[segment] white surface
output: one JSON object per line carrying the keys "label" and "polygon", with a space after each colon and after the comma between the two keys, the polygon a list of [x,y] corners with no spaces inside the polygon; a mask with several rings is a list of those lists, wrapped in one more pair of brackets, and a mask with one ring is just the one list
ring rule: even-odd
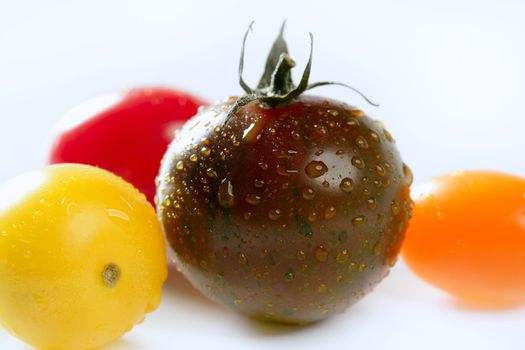
{"label": "white surface", "polygon": [[[463,1],[296,1],[167,1],[18,1],[0,0],[0,181],[43,164],[52,126],[65,111],[87,98],[135,85],[165,84],[185,88],[213,99],[240,92],[236,75],[241,38],[248,23],[255,18],[255,33],[249,38],[245,68],[247,80],[253,85],[262,72],[263,60],[283,18],[288,18],[287,37],[294,58],[302,65],[307,54],[308,30],[316,35],[312,80],[338,80],[353,84],[381,104],[380,108],[371,107],[349,91],[338,88],[319,89],[316,93],[341,99],[364,108],[371,115],[384,121],[396,139],[405,161],[413,168],[417,183],[429,176],[457,169],[488,168],[525,175],[525,110],[523,104],[525,93],[525,3],[519,0]],[[400,264],[377,290],[345,314],[307,328],[274,326],[246,320],[210,303],[192,290],[182,278],[172,274],[166,287],[162,306],[140,326],[108,349],[185,349],[189,348],[240,349],[402,349],[524,349],[525,309],[491,311],[470,309],[453,303],[449,298],[420,281]],[[6,334],[0,333],[0,349],[28,349]]]}

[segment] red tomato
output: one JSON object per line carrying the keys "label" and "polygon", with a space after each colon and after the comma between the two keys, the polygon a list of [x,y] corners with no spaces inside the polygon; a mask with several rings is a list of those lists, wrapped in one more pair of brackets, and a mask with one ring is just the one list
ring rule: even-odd
{"label": "red tomato", "polygon": [[173,137],[175,131],[190,117],[196,114],[198,107],[208,103],[200,98],[178,90],[154,87],[156,88],[138,88],[118,93],[104,95],[84,103],[70,111],[59,125],[59,132],[52,147],[49,158],[49,163],[79,163],[102,167],[122,177],[131,183],[147,196],[148,200],[153,203],[155,191],[155,178],[158,173],[161,159]]}

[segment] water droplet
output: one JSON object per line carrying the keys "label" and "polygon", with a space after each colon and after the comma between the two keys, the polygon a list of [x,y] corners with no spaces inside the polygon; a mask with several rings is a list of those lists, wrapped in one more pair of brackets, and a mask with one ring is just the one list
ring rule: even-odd
{"label": "water droplet", "polygon": [[345,249],[343,250],[337,254],[336,259],[337,262],[341,264],[345,263],[348,259],[348,255],[349,255],[347,250]]}
{"label": "water droplet", "polygon": [[324,284],[320,284],[318,288],[318,292],[320,293],[324,293],[327,289],[327,286]]}
{"label": "water droplet", "polygon": [[391,203],[391,210],[393,215],[398,215],[400,211],[400,207],[398,203],[394,200]]}
{"label": "water droplet", "polygon": [[328,256],[328,254],[324,247],[321,245],[319,246],[317,246],[314,250],[314,255],[317,261],[322,262],[326,261]]}
{"label": "water droplet", "polygon": [[349,118],[346,122],[347,125],[350,126],[359,126],[359,122],[355,119],[353,118]]}
{"label": "water droplet", "polygon": [[197,162],[198,160],[198,156],[195,154],[191,154],[189,158],[191,162]]}
{"label": "water droplet", "polygon": [[392,174],[395,170],[392,164],[388,162],[384,162],[386,163],[384,164],[385,168],[388,172]]}
{"label": "water droplet", "polygon": [[380,255],[382,247],[381,243],[379,242],[377,242],[373,247],[373,254],[376,256]]}
{"label": "water droplet", "polygon": [[376,172],[377,172],[379,176],[384,177],[386,174],[385,168],[382,166],[378,164],[377,166],[376,164]]}
{"label": "water droplet", "polygon": [[368,198],[367,201],[367,205],[368,209],[373,210],[377,209],[376,208],[376,202],[374,198]]}
{"label": "water droplet", "polygon": [[368,149],[369,146],[367,140],[362,136],[358,136],[355,141],[356,144],[359,148],[364,149]]}
{"label": "water droplet", "polygon": [[221,131],[221,127],[219,126],[215,126],[214,129],[215,132],[218,133]]}
{"label": "water droplet", "polygon": [[362,263],[360,265],[359,263],[358,271],[360,272],[364,272],[366,268],[366,264]]}
{"label": "water droplet", "polygon": [[263,162],[259,162],[258,165],[262,170],[266,171],[268,168],[268,164]]}
{"label": "water droplet", "polygon": [[348,193],[352,191],[353,187],[353,181],[352,179],[347,177],[348,178],[343,178],[340,183],[339,187],[342,192]]}
{"label": "water droplet", "polygon": [[259,179],[255,179],[254,182],[254,186],[258,188],[262,188],[263,187],[265,183],[264,180]]}
{"label": "water droplet", "polygon": [[292,139],[296,140],[300,140],[301,138],[300,132],[299,134],[298,132],[294,130],[294,131],[291,132],[291,135]]}
{"label": "water droplet", "polygon": [[287,170],[284,165],[277,165],[276,170],[277,174],[283,176],[289,176],[289,174]]}
{"label": "water droplet", "polygon": [[263,122],[253,122],[244,130],[242,139],[246,142],[249,142],[255,139],[259,133],[263,125]]}
{"label": "water droplet", "polygon": [[201,152],[204,157],[208,157],[211,153],[211,149],[208,147],[202,147],[201,150]]}
{"label": "water droplet", "polygon": [[364,224],[366,221],[366,217],[362,215],[354,217],[351,221],[352,223],[352,224],[356,226]]}
{"label": "water droplet", "polygon": [[328,206],[325,210],[324,214],[324,218],[327,220],[329,220],[335,216],[336,212],[336,208],[333,206]]}
{"label": "water droplet", "polygon": [[385,136],[386,139],[390,142],[394,142],[394,140],[392,136],[389,131],[388,131],[384,128],[383,127],[383,132]]}
{"label": "water droplet", "polygon": [[312,178],[316,178],[323,175],[324,174],[328,171],[328,168],[324,162],[320,161],[312,161],[306,166],[305,171],[308,176]]}
{"label": "water droplet", "polygon": [[250,204],[253,205],[257,205],[260,203],[261,199],[261,198],[259,195],[255,194],[247,194],[245,198],[245,201]]}
{"label": "water droplet", "polygon": [[282,211],[279,209],[271,209],[268,213],[268,217],[272,220],[276,220],[280,218],[282,215]]}
{"label": "water droplet", "polygon": [[372,130],[370,130],[370,137],[374,142],[379,143],[381,142],[379,135],[374,131]]}
{"label": "water droplet", "polygon": [[307,217],[310,222],[314,222],[317,221],[318,215],[317,217],[317,212],[313,211],[308,214],[308,217]]}
{"label": "water droplet", "polygon": [[176,164],[176,169],[179,170],[179,171],[184,169],[184,162],[182,161],[178,161]]}
{"label": "water droplet", "polygon": [[304,251],[300,250],[298,250],[296,254],[296,258],[301,261],[305,260],[306,256],[306,253]]}
{"label": "water droplet", "polygon": [[217,172],[212,168],[208,168],[206,171],[207,176],[211,178],[216,178],[217,176]]}
{"label": "water droplet", "polygon": [[340,149],[339,148],[336,152],[336,155],[342,155],[346,152],[344,150]]}
{"label": "water droplet", "polygon": [[326,188],[329,188],[330,187],[330,183],[328,181],[324,180],[322,183],[322,186]]}
{"label": "water droplet", "polygon": [[351,271],[355,270],[357,266],[355,262],[351,262],[348,266],[348,270]]}
{"label": "water droplet", "polygon": [[316,151],[315,154],[317,156],[319,156],[323,154],[324,152],[324,150],[320,149]]}
{"label": "water droplet", "polygon": [[234,202],[233,187],[231,183],[228,179],[223,179],[220,184],[219,186],[218,197],[219,204],[224,208],[228,208],[234,205]]}
{"label": "water droplet", "polygon": [[316,124],[315,126],[314,124],[314,129],[317,134],[321,136],[325,136],[327,134],[327,130],[326,130],[325,126]]}
{"label": "water droplet", "polygon": [[356,168],[361,169],[365,168],[365,164],[362,159],[358,156],[353,156],[351,160],[351,162]]}
{"label": "water droplet", "polygon": [[238,262],[243,265],[245,265],[247,263],[247,259],[244,253],[240,252],[237,255]]}
{"label": "water droplet", "polygon": [[244,212],[243,216],[245,220],[247,220],[251,217],[252,213],[250,212]]}
{"label": "water droplet", "polygon": [[242,300],[241,302],[241,299],[234,299],[234,304],[237,305],[241,304]]}
{"label": "water droplet", "polygon": [[309,187],[305,187],[302,192],[303,199],[310,200],[314,199],[315,195],[315,191],[311,188]]}
{"label": "water droplet", "polygon": [[405,176],[405,181],[409,186],[412,185],[413,181],[413,174],[411,170],[407,165],[403,163],[403,172]]}
{"label": "water droplet", "polygon": [[285,273],[284,276],[287,281],[291,281],[293,280],[295,276],[293,272],[294,271],[289,271]]}

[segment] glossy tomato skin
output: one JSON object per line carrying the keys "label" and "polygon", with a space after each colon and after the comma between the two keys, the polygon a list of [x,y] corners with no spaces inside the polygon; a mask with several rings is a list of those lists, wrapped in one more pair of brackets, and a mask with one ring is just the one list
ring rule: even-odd
{"label": "glossy tomato skin", "polygon": [[403,258],[411,269],[424,279],[439,288],[469,302],[487,306],[509,305],[525,301],[525,179],[515,176],[501,173],[485,171],[464,171],[437,177],[417,187],[414,194],[415,206],[411,223],[403,249]]}
{"label": "glossy tomato skin", "polygon": [[181,270],[197,288],[211,299],[248,316],[282,322],[301,323],[319,320],[344,310],[370,291],[386,274],[395,261],[402,241],[410,210],[409,195],[410,173],[403,163],[389,133],[362,112],[343,103],[318,97],[302,96],[287,106],[275,108],[264,108],[256,101],[244,106],[225,124],[225,119],[235,97],[206,109],[187,123],[171,145],[163,161],[158,192],[158,213]]}
{"label": "glossy tomato skin", "polygon": [[149,201],[153,203],[155,188],[154,181],[159,169],[161,159],[173,137],[174,131],[182,126],[185,121],[196,113],[199,106],[206,104],[205,100],[182,91],[167,88],[154,87],[150,88],[138,88],[118,93],[100,96],[77,107],[67,114],[62,122],[61,129],[55,139],[49,157],[49,163],[79,163],[97,166],[110,171],[124,178],[145,194]]}
{"label": "glossy tomato skin", "polygon": [[153,207],[140,192],[131,185],[108,171],[86,165],[62,164],[47,167],[18,177],[0,187],[0,324],[14,335],[37,348],[65,350],[98,348],[118,338],[124,333],[143,321],[146,314],[156,309],[160,303],[162,286],[167,276],[166,243]]}

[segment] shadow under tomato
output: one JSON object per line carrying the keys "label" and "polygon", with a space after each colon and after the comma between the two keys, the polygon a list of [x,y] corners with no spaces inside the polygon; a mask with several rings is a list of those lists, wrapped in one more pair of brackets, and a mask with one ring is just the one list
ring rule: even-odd
{"label": "shadow under tomato", "polygon": [[133,342],[124,338],[122,338],[100,349],[101,350],[147,350],[147,349],[143,347],[133,343]]}
{"label": "shadow under tomato", "polygon": [[303,325],[293,324],[285,324],[253,319],[248,318],[244,318],[247,327],[249,327],[250,332],[257,336],[263,337],[267,337],[284,336],[290,334],[294,334],[318,327],[326,321],[321,321],[307,324]]}
{"label": "shadow under tomato", "polygon": [[492,302],[471,300],[456,298],[451,300],[452,306],[457,309],[462,311],[477,312],[481,313],[498,312],[507,312],[525,308],[525,304],[523,302],[519,302],[509,303],[511,302],[503,303],[504,302],[498,303]]}

